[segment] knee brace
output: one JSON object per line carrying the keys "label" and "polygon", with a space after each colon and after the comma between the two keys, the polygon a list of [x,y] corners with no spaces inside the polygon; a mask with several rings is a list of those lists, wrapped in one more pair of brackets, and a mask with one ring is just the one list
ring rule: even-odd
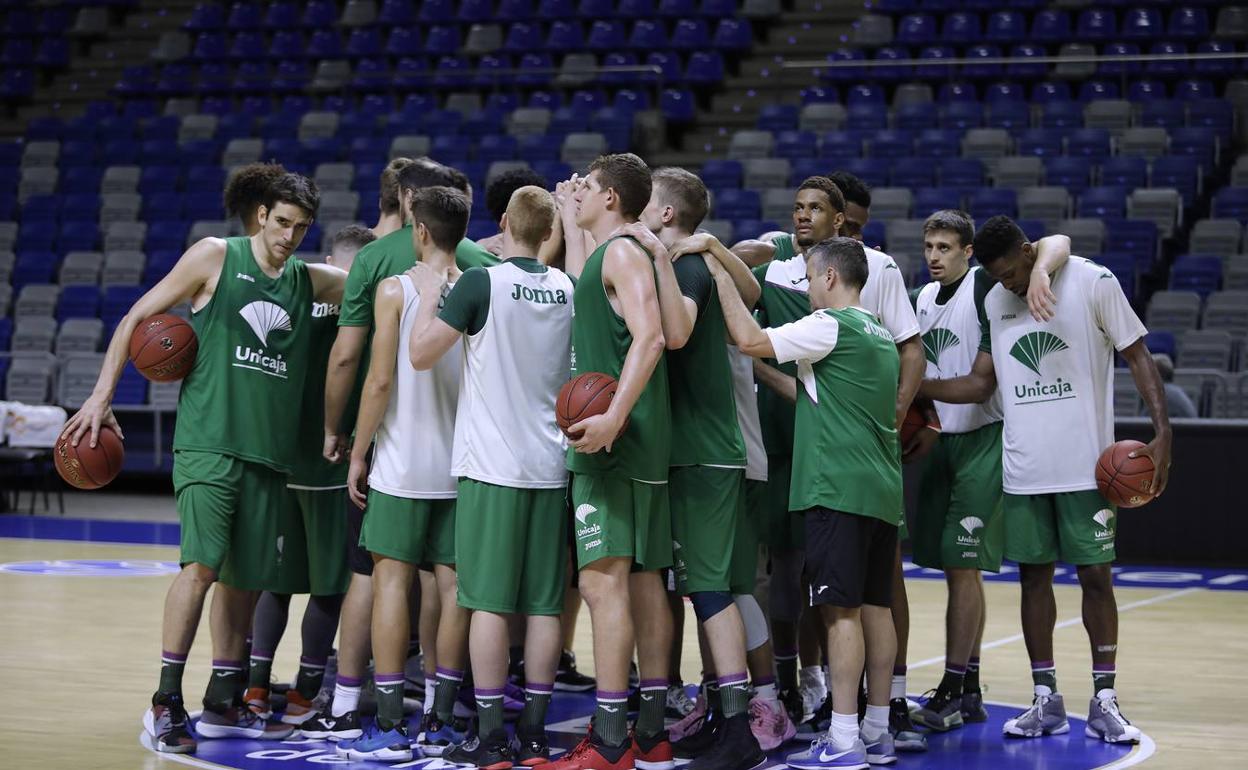
{"label": "knee brace", "polygon": [[769,639],[769,630],[767,621],[755,597],[751,594],[733,594],[733,600],[741,615],[745,633],[746,649],[751,652],[766,643]]}
{"label": "knee brace", "polygon": [[703,591],[701,592],[694,592],[689,595],[696,616],[699,621],[705,623],[734,603],[732,596],[728,591]]}

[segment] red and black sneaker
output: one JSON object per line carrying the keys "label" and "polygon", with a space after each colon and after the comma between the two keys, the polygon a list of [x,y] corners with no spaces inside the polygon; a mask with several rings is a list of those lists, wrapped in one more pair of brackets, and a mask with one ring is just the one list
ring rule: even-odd
{"label": "red and black sneaker", "polygon": [[632,737],[635,757],[635,766],[641,770],[672,770],[675,766],[672,745],[667,731],[663,730],[655,735],[648,737],[634,733]]}
{"label": "red and black sneaker", "polygon": [[632,740],[626,740],[621,746],[610,746],[604,743],[597,733],[591,732],[575,748],[557,760],[545,765],[543,770],[635,770],[635,758]]}

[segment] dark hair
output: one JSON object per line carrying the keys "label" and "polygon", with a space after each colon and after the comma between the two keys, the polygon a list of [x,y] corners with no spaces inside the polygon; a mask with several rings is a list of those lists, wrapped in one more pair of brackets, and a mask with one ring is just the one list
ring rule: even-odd
{"label": "dark hair", "polygon": [[255,216],[259,206],[265,204],[269,188],[274,182],[288,171],[278,163],[256,162],[237,167],[230,172],[223,194],[223,206],[227,217],[238,217],[242,219]]}
{"label": "dark hair", "polygon": [[313,180],[300,174],[286,172],[270,184],[265,198],[262,203],[270,213],[278,203],[286,203],[297,206],[314,219],[319,209],[319,189]]}
{"label": "dark hair", "polygon": [[337,231],[331,239],[331,250],[341,245],[345,245],[359,249],[376,240],[377,236],[370,229],[358,224],[350,224]]}
{"label": "dark hair", "polygon": [[973,241],[974,255],[981,265],[986,265],[1008,255],[1027,241],[1026,236],[1016,223],[1007,216],[999,215],[986,220],[976,233]]}
{"label": "dark hair", "polygon": [[492,221],[496,223],[500,221],[507,208],[513,193],[522,187],[535,186],[545,189],[547,185],[546,178],[529,168],[517,168],[500,173],[486,186],[486,207],[490,214]]}
{"label": "dark hair", "polygon": [[923,232],[925,236],[935,231],[946,231],[956,233],[963,248],[972,245],[975,235],[974,223],[969,214],[963,211],[954,209],[945,209],[933,213],[924,221]]}
{"label": "dark hair", "polygon": [[391,160],[380,175],[379,188],[379,207],[382,214],[394,214],[400,212],[401,204],[399,177],[403,169],[415,162],[411,158],[399,157]]}
{"label": "dark hair", "polygon": [[449,177],[444,166],[429,158],[423,156],[414,159],[407,165],[399,171],[397,179],[400,192],[400,197],[408,191],[417,191],[424,188],[439,186],[449,186]]}
{"label": "dark hair", "polygon": [[469,177],[463,172],[456,168],[450,166],[442,165],[441,169],[444,175],[445,180],[442,185],[458,190],[466,195],[471,195],[471,185]]}
{"label": "dark hair", "polygon": [[692,233],[701,223],[706,216],[709,209],[709,194],[706,186],[698,176],[682,168],[674,167],[664,167],[652,172],[652,195],[661,193],[663,202],[668,205],[672,205],[675,211],[675,223],[679,228]]}
{"label": "dark hair", "polygon": [[836,171],[827,176],[841,191],[845,200],[860,206],[869,210],[871,203],[870,189],[866,183],[855,175],[845,171]]}
{"label": "dark hair", "polygon": [[844,213],[845,207],[845,199],[840,189],[830,178],[823,176],[812,176],[805,179],[798,187],[798,192],[805,189],[813,189],[822,191],[826,194],[833,208],[838,212]]}
{"label": "dark hair", "polygon": [[470,211],[470,204],[466,195],[457,189],[445,186],[434,186],[415,190],[411,208],[413,224],[423,224],[427,229],[435,245],[444,251],[453,252],[458,244],[465,237]]}
{"label": "dark hair", "polygon": [[623,217],[630,220],[636,220],[649,201],[652,187],[651,172],[646,163],[637,155],[630,153],[620,153],[600,156],[589,166],[588,173],[598,172],[599,183],[603,189],[613,189],[620,201],[620,212]]}
{"label": "dark hair", "polygon": [[838,236],[824,240],[807,249],[807,259],[813,261],[821,270],[831,266],[836,270],[839,277],[849,285],[861,291],[869,275],[868,265],[862,243],[852,238]]}

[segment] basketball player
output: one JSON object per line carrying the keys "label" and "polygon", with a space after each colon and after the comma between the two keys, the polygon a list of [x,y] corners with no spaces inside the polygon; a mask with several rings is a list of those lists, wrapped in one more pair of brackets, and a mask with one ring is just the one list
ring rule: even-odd
{"label": "basketball player", "polygon": [[257,215],[258,209],[264,203],[270,185],[287,173],[286,169],[278,163],[266,162],[254,162],[235,168],[230,173],[223,192],[223,205],[227,218],[238,218],[242,227],[242,233],[249,236],[255,234],[260,228]]}
{"label": "basketball player", "polygon": [[181,571],[171,585],[165,602],[161,681],[143,721],[155,749],[190,754],[197,746],[189,731],[182,693],[182,674],[209,587],[220,578],[215,594],[224,606],[212,618],[214,666],[197,731],[202,738],[241,737],[279,740],[291,734],[291,725],[268,725],[242,705],[242,659],[256,591],[277,587],[281,555],[281,522],[277,512],[296,459],[297,410],[289,408],[301,398],[310,347],[312,301],[339,303],[345,274],[335,268],[291,259],[318,210],[319,197],[314,182],[288,173],[275,181],[258,212],[260,231],[252,237],[203,239],[190,247],[168,275],[142,297],[122,320],[112,338],[94,393],[62,432],[76,443],[87,436],[94,447],[101,425],[118,426],[109,405],[124,364],[131,334],[142,320],[190,299],[199,348],[196,364],[181,387],[174,443],[174,485],[182,532]]}
{"label": "basketball player", "polygon": [[[562,435],[555,423],[555,398],[570,371],[573,283],[563,272],[540,264],[537,252],[552,233],[556,212],[553,196],[539,186],[517,188],[502,217],[504,263],[465,272],[434,319],[435,304],[422,304],[410,341],[411,361],[417,370],[429,369],[463,341],[464,372],[456,421],[452,473],[459,478],[456,523],[460,606],[473,611],[469,636],[478,720],[478,737],[444,755],[447,762],[484,768],[549,762],[549,748],[544,726],[561,648],[560,620],[566,577],[565,573],[567,476]],[[513,751],[503,725],[503,696],[508,667],[508,613],[523,614],[526,701],[517,726],[517,748]],[[415,270],[430,272],[426,263]]]}
{"label": "basketball player", "polygon": [[[593,731],[576,748],[550,765],[552,770],[628,770],[636,761],[656,770],[673,767],[671,745],[663,726],[672,620],[659,570],[672,565],[672,537],[667,485],[671,423],[662,323],[651,257],[634,240],[619,233],[638,218],[651,197],[651,171],[641,159],[631,154],[614,154],[595,159],[585,180],[573,179],[572,205],[562,207],[569,274],[579,274],[574,299],[573,347],[575,372],[604,372],[620,381],[608,411],[582,420],[568,429],[575,438],[566,463],[574,475],[571,490],[581,593],[590,608],[598,689]],[[637,645],[643,691],[652,690],[659,696],[642,702],[632,742],[627,733],[628,672],[635,640]],[[586,244],[597,244],[586,257]]]}
{"label": "basketball player", "polygon": [[[788,764],[796,769],[859,768],[896,761],[888,728],[886,700],[895,644],[889,607],[896,536],[902,510],[900,461],[895,428],[895,408],[900,358],[891,331],[861,306],[860,293],[869,273],[863,245],[852,239],[836,237],[807,247],[806,274],[811,314],[784,326],[761,329],[733,290],[729,276],[712,265],[729,332],[744,354],[798,365],[790,509],[802,515],[806,535],[811,604],[823,617],[827,635],[832,707],[829,732],[813,741],[809,750],[789,756]],[[858,690],[865,665],[868,682],[868,712],[860,731],[857,713]]]}
{"label": "basketball player", "polygon": [[1121,714],[1116,695],[1117,610],[1111,576],[1116,526],[1115,509],[1096,490],[1094,467],[1102,450],[1113,442],[1112,382],[1115,351],[1125,358],[1152,417],[1155,439],[1131,456],[1150,456],[1156,467],[1152,487],[1159,495],[1165,488],[1171,457],[1171,434],[1162,384],[1143,340],[1146,330],[1130,307],[1114,274],[1090,261],[1074,256],[1051,280],[1059,313],[1046,323],[1031,318],[1025,299],[1036,263],[1036,244],[1028,242],[1020,227],[1007,217],[994,217],[982,225],[973,242],[975,257],[1000,284],[986,294],[983,310],[990,332],[968,375],[946,380],[925,380],[923,391],[934,399],[954,403],[980,403],[990,398],[999,381],[1004,411],[1003,453],[1005,557],[1019,562],[1023,632],[1031,662],[1035,696],[1031,708],[1003,725],[1007,737],[1029,738],[1069,732],[1063,700],[1057,689],[1053,653],[1053,633],[1056,611],[1052,582],[1057,559],[1075,564],[1083,596],[1083,618],[1092,646],[1093,688],[1086,733],[1110,743],[1137,743],[1141,732]]}
{"label": "basketball player", "polygon": [[546,181],[544,177],[531,169],[524,167],[506,171],[496,175],[486,186],[486,207],[493,222],[500,223],[499,233],[477,240],[477,244],[495,256],[504,257],[503,239],[504,235],[501,225],[501,219],[510,203],[512,194],[518,189],[527,186],[546,187]]}
{"label": "basketball player", "polygon": [[[288,518],[282,551],[281,592],[263,591],[253,616],[248,690],[245,699],[249,708],[266,718],[272,714],[269,691],[273,656],[286,628],[291,594],[310,593],[301,628],[303,648],[295,686],[286,692],[286,706],[281,721],[299,726],[313,717],[325,703],[315,701],[322,688],[328,656],[332,651],[342,600],[348,583],[346,521],[342,514],[346,489],[346,467],[328,462],[321,456],[319,423],[323,408],[324,379],[318,375],[327,363],[337,324],[338,306],[314,302],[309,322],[313,328],[310,367],[301,404],[315,416],[314,421],[301,421],[297,465],[288,482],[283,512]],[[356,253],[376,236],[361,225],[350,225],[335,233],[326,263],[348,272]]]}
{"label": "basketball player", "polygon": [[379,184],[379,214],[377,222],[371,229],[376,238],[380,239],[404,227],[405,213],[399,185],[399,174],[415,161],[409,158],[399,157],[391,159],[380,175]]}
{"label": "basketball player", "polygon": [[[440,301],[441,273],[449,273],[449,285],[457,278],[454,250],[466,231],[470,205],[463,193],[446,187],[428,187],[415,191],[409,202],[414,243],[429,269],[383,279],[378,287],[370,364],[363,390],[348,479],[349,494],[365,512],[360,541],[374,561],[372,639],[378,706],[376,722],[359,738],[338,743],[337,753],[355,760],[408,761],[414,756],[403,713],[404,668],[409,642],[409,595],[419,565],[433,563],[442,598],[437,643],[438,673],[462,681],[462,657],[467,631],[467,614],[455,604],[455,480],[451,474],[451,451],[462,361],[458,347],[429,373],[413,370],[404,343],[414,327],[422,304],[430,314]],[[434,706],[443,722],[449,722],[459,682],[438,685]],[[441,735],[421,734],[421,749],[436,757],[446,747]],[[375,436],[377,442],[370,469],[369,453]],[[419,427],[420,441],[414,441],[414,427]]]}

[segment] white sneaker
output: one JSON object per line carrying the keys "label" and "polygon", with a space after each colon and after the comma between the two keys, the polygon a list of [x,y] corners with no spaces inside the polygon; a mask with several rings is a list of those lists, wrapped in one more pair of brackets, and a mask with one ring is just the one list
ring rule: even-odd
{"label": "white sneaker", "polygon": [[695,701],[690,698],[683,685],[673,684],[667,688],[665,710],[667,717],[679,720],[689,715],[695,709]]}
{"label": "white sneaker", "polygon": [[803,722],[808,721],[820,707],[828,695],[826,683],[822,668],[801,668],[800,675],[799,690],[802,698]]}
{"label": "white sneaker", "polygon": [[1086,737],[1097,738],[1107,743],[1135,744],[1139,742],[1142,733],[1122,715],[1114,689],[1104,689],[1091,699],[1085,731]]}
{"label": "white sneaker", "polygon": [[1046,695],[1035,694],[1032,706],[1017,717],[1007,720],[1003,726],[1003,733],[1006,737],[1017,738],[1032,738],[1050,735],[1064,734],[1070,731],[1062,696],[1056,692]]}

